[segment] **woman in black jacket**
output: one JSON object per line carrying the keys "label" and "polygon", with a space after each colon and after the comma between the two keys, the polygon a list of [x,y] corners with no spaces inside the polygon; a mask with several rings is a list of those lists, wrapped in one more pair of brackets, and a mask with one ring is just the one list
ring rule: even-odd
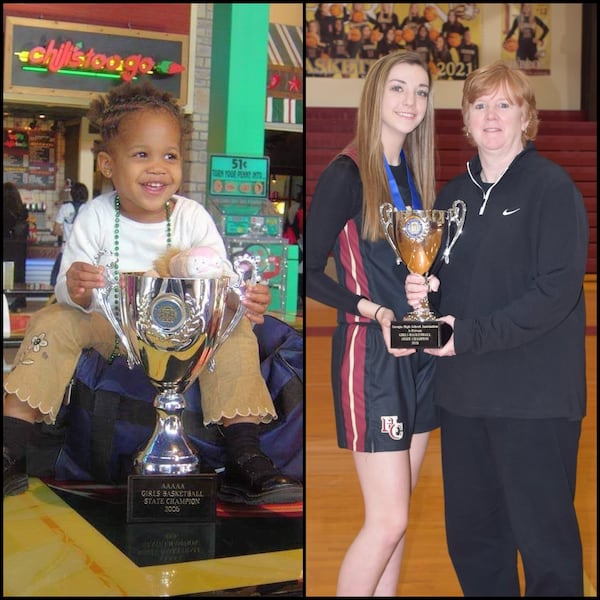
{"label": "woman in black jacket", "polygon": [[[522,71],[500,61],[472,72],[465,82],[462,105],[464,130],[477,152],[467,165],[467,171],[444,186],[436,201],[436,209],[447,209],[458,197],[467,204],[464,232],[453,250],[452,261],[439,270],[439,290],[432,299],[455,332],[444,348],[424,351],[440,357],[436,365],[434,402],[440,410],[446,533],[450,555],[465,596],[520,596],[517,553],[522,557],[526,596],[583,596],[582,548],[574,501],[578,449],[582,418],[586,415],[584,278],[587,260],[589,228],[583,197],[566,171],[540,154],[534,145],[539,123],[532,83]],[[415,307],[428,288],[421,275],[408,275],[406,282],[407,301]]]}

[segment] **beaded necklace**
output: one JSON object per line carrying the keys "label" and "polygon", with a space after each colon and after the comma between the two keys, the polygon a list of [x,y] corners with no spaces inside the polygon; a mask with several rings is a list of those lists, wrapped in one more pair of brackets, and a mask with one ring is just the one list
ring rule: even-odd
{"label": "beaded necklace", "polygon": [[[119,245],[120,237],[120,199],[118,193],[114,200],[114,207],[115,211],[114,222],[114,249],[113,253],[114,259],[112,263],[114,280],[119,281],[119,261],[120,249]],[[166,220],[166,234],[167,248],[171,247],[172,240],[171,225],[171,203],[168,199],[165,204]],[[119,338],[116,336],[113,350],[108,360],[110,365],[120,353],[119,348]],[[115,285],[114,294],[114,300],[116,312],[118,315],[119,295],[119,288]]]}

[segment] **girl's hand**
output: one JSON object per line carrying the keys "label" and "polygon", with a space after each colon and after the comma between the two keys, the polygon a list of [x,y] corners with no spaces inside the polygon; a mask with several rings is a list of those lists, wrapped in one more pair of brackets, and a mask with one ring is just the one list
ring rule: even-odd
{"label": "girl's hand", "polygon": [[247,318],[253,323],[258,324],[264,323],[264,315],[267,311],[268,307],[271,302],[271,294],[268,286],[259,283],[255,285],[246,285],[242,302],[247,309],[246,314]]}
{"label": "girl's hand", "polygon": [[394,356],[399,357],[407,356],[416,352],[416,349],[412,348],[392,348],[390,344],[391,336],[391,323],[396,320],[394,312],[390,309],[386,307],[377,310],[376,319],[380,326],[382,331],[388,352]]}
{"label": "girl's hand", "polygon": [[104,272],[104,267],[100,266],[96,266],[83,262],[78,261],[71,264],[66,274],[67,289],[72,300],[83,308],[88,308],[92,301],[92,289],[104,287],[105,283]]}

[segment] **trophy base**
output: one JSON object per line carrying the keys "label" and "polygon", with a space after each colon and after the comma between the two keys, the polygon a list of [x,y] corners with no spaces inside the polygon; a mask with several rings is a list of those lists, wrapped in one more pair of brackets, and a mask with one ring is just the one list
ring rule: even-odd
{"label": "trophy base", "polygon": [[204,522],[216,520],[217,487],[217,474],[213,473],[186,475],[132,475],[128,476],[127,501],[127,523],[150,522]]}
{"label": "trophy base", "polygon": [[449,324],[439,321],[412,321],[405,320],[391,323],[391,335],[390,344],[392,348],[412,348],[416,349],[431,348],[441,348],[447,343],[453,333],[453,329]]}

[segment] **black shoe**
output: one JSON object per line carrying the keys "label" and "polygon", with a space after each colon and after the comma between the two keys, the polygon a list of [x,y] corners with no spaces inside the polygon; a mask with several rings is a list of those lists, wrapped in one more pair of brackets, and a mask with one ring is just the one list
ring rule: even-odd
{"label": "black shoe", "polygon": [[4,497],[12,495],[16,495],[24,493],[28,488],[28,478],[24,470],[9,454],[7,449],[3,446],[3,477]]}
{"label": "black shoe", "polygon": [[303,488],[301,483],[281,473],[275,466],[269,457],[261,453],[243,454],[235,462],[228,462],[218,491],[218,496],[222,501],[252,505],[258,505],[272,503],[294,503],[303,500]]}

